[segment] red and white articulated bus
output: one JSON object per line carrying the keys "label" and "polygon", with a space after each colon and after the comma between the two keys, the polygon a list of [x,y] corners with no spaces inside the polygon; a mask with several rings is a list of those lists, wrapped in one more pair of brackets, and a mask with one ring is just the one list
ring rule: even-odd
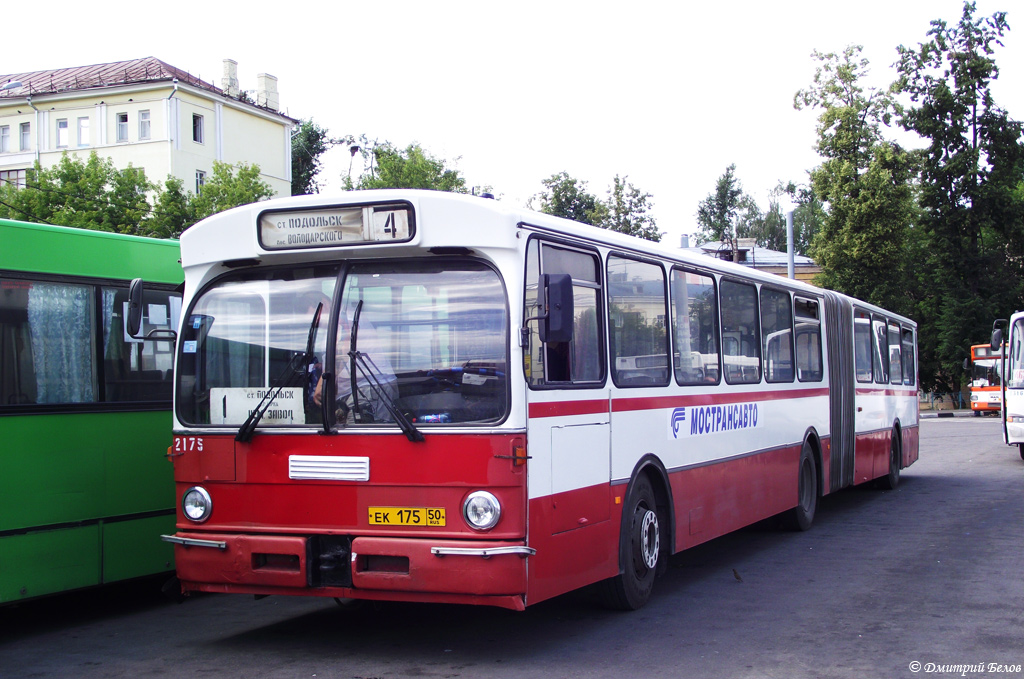
{"label": "red and white articulated bus", "polygon": [[630,610],[645,605],[669,555],[779,513],[801,530],[811,526],[820,496],[875,479],[891,488],[918,455],[915,322],[846,296],[729,263],[477,197],[399,190],[283,198],[237,208],[202,221],[181,236],[185,310],[177,342],[172,458],[179,501],[174,545],[181,590],[494,605],[516,610],[598,581],[609,605]]}

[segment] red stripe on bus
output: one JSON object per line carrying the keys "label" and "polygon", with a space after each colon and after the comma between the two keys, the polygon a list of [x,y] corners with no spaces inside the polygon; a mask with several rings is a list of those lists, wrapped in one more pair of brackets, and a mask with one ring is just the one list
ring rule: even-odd
{"label": "red stripe on bus", "polygon": [[915,390],[876,388],[856,388],[856,394],[859,395],[896,396],[917,396],[917,391]]}
{"label": "red stripe on bus", "polygon": [[786,400],[827,396],[830,391],[826,388],[813,388],[811,389],[776,390],[769,391],[722,393],[707,393],[695,395],[642,397],[638,398],[621,398],[613,400],[611,409],[615,412],[621,412],[707,405],[717,405],[747,402],[775,400]]}
{"label": "red stripe on bus", "polygon": [[608,400],[588,400],[582,401],[535,402],[529,404],[529,418],[539,418],[591,414],[607,414],[609,410]]}

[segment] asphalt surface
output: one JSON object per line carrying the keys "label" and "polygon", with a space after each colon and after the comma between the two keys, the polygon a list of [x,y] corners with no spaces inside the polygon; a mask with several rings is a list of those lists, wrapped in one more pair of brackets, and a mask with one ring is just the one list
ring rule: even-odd
{"label": "asphalt surface", "polygon": [[389,604],[344,611],[328,599],[203,595],[179,604],[167,602],[156,591],[160,582],[147,581],[54,597],[0,610],[0,677],[330,677],[347,678],[442,677],[812,677],[1024,676],[1024,537],[1024,464],[1016,449],[1002,445],[995,418],[952,417],[923,419],[920,461],[905,471],[895,492],[859,487],[822,499],[814,527],[806,533],[788,533],[769,521],[674,556],[648,607],[632,613],[606,612],[588,590],[570,594],[517,613],[495,609],[429,605]]}

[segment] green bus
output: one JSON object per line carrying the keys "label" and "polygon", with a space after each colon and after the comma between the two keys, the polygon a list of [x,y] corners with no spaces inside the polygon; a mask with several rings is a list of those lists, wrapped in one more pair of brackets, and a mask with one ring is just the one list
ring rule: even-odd
{"label": "green bus", "polygon": [[174,570],[172,547],[158,537],[175,529],[173,467],[165,458],[171,441],[172,368],[174,344],[166,332],[157,340],[140,341],[129,336],[124,329],[130,279],[141,276],[146,282],[143,332],[177,329],[183,280],[178,242],[0,219],[0,605],[51,594]]}

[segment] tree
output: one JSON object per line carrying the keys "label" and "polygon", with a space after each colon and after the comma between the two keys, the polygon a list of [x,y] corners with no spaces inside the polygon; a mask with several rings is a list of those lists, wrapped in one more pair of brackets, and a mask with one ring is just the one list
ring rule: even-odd
{"label": "tree", "polygon": [[920,195],[922,232],[927,241],[926,264],[921,270],[929,294],[920,306],[922,355],[932,354],[935,362],[921,366],[956,387],[962,361],[971,344],[988,335],[992,320],[1024,305],[1024,243],[1021,196],[1017,191],[1024,171],[1024,149],[1021,123],[1013,120],[994,101],[990,87],[999,72],[992,54],[1009,28],[1004,11],[976,20],[974,2],[965,2],[960,21],[951,27],[941,20],[932,20],[927,41],[914,48],[899,46],[898,85],[914,105],[902,115],[902,126],[921,135],[929,144],[920,155]]}
{"label": "tree", "polygon": [[652,195],[641,191],[626,180],[629,178],[616,175],[608,192],[608,199],[604,204],[604,210],[596,213],[596,226],[657,242],[661,239],[662,233],[658,231],[655,220],[649,212],[652,207],[651,201]]}
{"label": "tree", "polygon": [[417,144],[411,144],[404,149],[398,149],[388,142],[369,145],[365,143],[358,147],[368,165],[357,181],[353,182],[350,176],[343,177],[343,186],[346,190],[359,189],[403,188],[436,190],[458,193],[468,193],[466,181],[456,169],[449,168],[445,160],[434,157]]}
{"label": "tree", "polygon": [[212,174],[203,185],[198,195],[193,197],[189,202],[193,211],[192,217],[197,221],[216,213],[238,206],[267,199],[275,195],[270,186],[261,180],[259,166],[242,163],[236,166],[214,160]]}
{"label": "tree", "polygon": [[147,197],[154,187],[146,178],[143,169],[130,166],[120,170],[115,168],[110,158],[100,158],[94,150],[86,160],[65,153],[54,167],[44,169],[37,165],[26,173],[26,187],[21,189],[11,186],[4,187],[0,193],[0,214],[18,219],[119,233],[136,234],[145,232],[145,222],[151,210]]}
{"label": "tree", "polygon": [[816,282],[822,285],[899,312],[909,312],[908,298],[907,261],[904,250],[915,212],[912,157],[905,150],[883,138],[882,129],[900,110],[891,90],[864,89],[861,83],[868,73],[868,61],[859,57],[862,47],[850,45],[841,55],[812,53],[819,62],[811,88],[796,93],[793,103],[798,110],[805,107],[819,109],[817,150],[824,160],[821,165],[810,173],[814,192],[827,206],[825,217],[811,244],[810,253],[822,271]]}
{"label": "tree", "polygon": [[533,197],[530,202],[539,200],[539,211],[548,214],[595,226],[604,216],[604,207],[598,198],[586,190],[587,182],[575,179],[563,170],[542,181],[545,190]]}
{"label": "tree", "polygon": [[169,175],[163,187],[157,194],[151,218],[147,224],[145,235],[160,238],[179,238],[182,232],[197,221],[194,204],[192,204],[193,194],[184,189],[184,182],[180,179]]}
{"label": "tree", "polygon": [[317,177],[322,168],[322,156],[335,145],[352,142],[352,138],[342,139],[334,139],[330,137],[327,129],[320,126],[311,119],[301,120],[297,131],[293,134],[291,142],[292,170],[291,191],[292,195],[301,195],[317,193],[321,190]]}
{"label": "tree", "polygon": [[743,205],[744,194],[741,184],[735,175],[736,165],[731,163],[717,181],[715,190],[698,205],[697,220],[701,230],[697,237],[697,244],[712,241],[719,241],[728,246],[733,252],[733,260],[738,261],[738,252],[735,239],[739,236],[735,231],[736,221]]}

